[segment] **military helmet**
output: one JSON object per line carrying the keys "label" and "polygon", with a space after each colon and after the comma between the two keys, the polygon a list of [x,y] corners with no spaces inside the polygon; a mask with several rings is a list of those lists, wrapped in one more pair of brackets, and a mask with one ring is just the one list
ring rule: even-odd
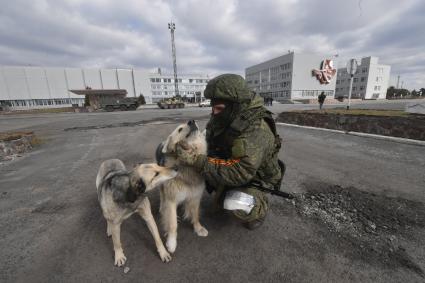
{"label": "military helmet", "polygon": [[247,87],[244,79],[240,75],[232,74],[224,74],[218,76],[214,78],[209,81],[204,92],[205,98],[213,100],[217,99],[240,103],[252,100],[252,94],[251,90]]}

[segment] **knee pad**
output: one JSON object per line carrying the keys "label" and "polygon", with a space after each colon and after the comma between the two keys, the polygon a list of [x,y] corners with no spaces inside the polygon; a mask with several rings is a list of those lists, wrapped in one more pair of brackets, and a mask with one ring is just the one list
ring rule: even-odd
{"label": "knee pad", "polygon": [[240,191],[234,190],[230,190],[228,191],[227,191],[224,199],[223,208],[227,210],[241,210],[249,214],[254,206],[255,206],[255,198],[251,195]]}

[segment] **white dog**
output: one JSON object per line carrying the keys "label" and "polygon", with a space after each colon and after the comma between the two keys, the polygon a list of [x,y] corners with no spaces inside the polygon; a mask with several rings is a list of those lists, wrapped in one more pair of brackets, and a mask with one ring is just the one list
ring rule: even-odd
{"label": "white dog", "polygon": [[173,154],[176,149],[176,145],[180,144],[186,148],[194,151],[200,154],[206,154],[207,148],[205,134],[200,132],[195,120],[191,120],[186,124],[179,125],[168,137],[165,142],[161,143],[158,147],[156,153],[157,161],[159,165],[168,167],[177,166],[178,172],[177,176],[163,184],[160,190],[161,202],[160,207],[160,211],[162,219],[162,224],[167,236],[166,245],[168,251],[172,253],[176,250],[177,244],[177,208],[179,204],[184,204],[184,219],[190,219],[196,234],[203,237],[208,236],[208,231],[200,224],[199,217],[199,211],[201,198],[205,188],[205,181],[203,177],[191,167],[179,163],[179,162]]}

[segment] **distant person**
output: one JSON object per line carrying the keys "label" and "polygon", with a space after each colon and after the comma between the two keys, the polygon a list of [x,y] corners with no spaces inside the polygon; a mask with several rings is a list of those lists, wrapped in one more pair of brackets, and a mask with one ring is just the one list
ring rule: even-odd
{"label": "distant person", "polygon": [[322,91],[320,95],[318,96],[319,108],[321,110],[325,101],[326,97],[325,93]]}

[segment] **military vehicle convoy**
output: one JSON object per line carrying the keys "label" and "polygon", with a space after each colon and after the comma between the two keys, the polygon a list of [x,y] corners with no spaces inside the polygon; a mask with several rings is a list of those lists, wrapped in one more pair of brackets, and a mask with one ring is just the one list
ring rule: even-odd
{"label": "military vehicle convoy", "polygon": [[184,108],[185,106],[185,104],[181,99],[174,97],[173,98],[163,99],[157,103],[158,107],[162,109],[167,109]]}
{"label": "military vehicle convoy", "polygon": [[133,97],[126,97],[122,98],[110,97],[104,96],[99,99],[99,103],[100,109],[104,109],[106,111],[110,112],[118,109],[122,111],[132,110],[136,110],[139,105],[138,99]]}

